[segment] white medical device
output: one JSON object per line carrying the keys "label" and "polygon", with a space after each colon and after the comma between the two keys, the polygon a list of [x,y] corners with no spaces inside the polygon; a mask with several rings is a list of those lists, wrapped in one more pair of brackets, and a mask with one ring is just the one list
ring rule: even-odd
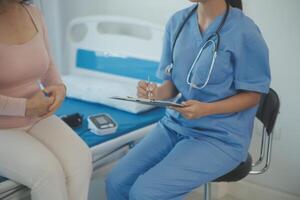
{"label": "white medical device", "polygon": [[115,133],[118,127],[118,124],[114,121],[110,115],[106,114],[98,114],[94,115],[90,115],[88,118],[88,127],[90,130],[92,132],[97,135],[106,135]]}

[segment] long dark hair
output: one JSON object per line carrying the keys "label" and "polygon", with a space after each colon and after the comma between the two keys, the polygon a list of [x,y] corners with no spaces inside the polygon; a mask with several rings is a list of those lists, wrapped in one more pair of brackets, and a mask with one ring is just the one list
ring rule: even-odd
{"label": "long dark hair", "polygon": [[243,10],[243,7],[242,0],[224,0],[231,6],[237,8],[241,10]]}

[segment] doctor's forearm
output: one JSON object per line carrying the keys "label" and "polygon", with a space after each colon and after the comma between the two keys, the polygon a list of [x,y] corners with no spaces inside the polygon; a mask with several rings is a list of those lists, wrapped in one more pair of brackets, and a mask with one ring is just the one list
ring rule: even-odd
{"label": "doctor's forearm", "polygon": [[208,111],[209,115],[218,114],[222,114],[238,112],[248,109],[255,106],[259,103],[261,95],[261,94],[253,92],[243,92],[238,94],[227,99],[208,104]]}

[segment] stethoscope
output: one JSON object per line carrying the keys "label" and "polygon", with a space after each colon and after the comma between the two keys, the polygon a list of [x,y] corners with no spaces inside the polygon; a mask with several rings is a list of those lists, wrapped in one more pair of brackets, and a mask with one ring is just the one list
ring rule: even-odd
{"label": "stethoscope", "polygon": [[[223,28],[228,16],[230,7],[228,3],[226,3],[227,9],[226,7],[226,12],[218,28],[215,33],[214,33],[206,40],[204,44],[199,51],[190,69],[186,79],[187,84],[192,88],[200,90],[206,87],[210,79],[214,67],[218,52],[221,38],[220,37],[220,33],[222,29]],[[197,63],[205,48],[209,46],[210,45],[212,45],[213,49],[213,55],[212,60],[208,74],[208,75],[203,85],[198,85],[193,83],[192,80],[192,73]],[[195,6],[187,16],[180,27],[179,27],[177,32],[176,32],[174,41],[172,47],[172,60],[171,64],[166,67],[165,70],[165,74],[171,76],[174,64],[174,50],[178,39],[184,27],[187,22],[191,17],[196,10],[197,10],[198,6]],[[213,39],[216,38],[216,41]]]}

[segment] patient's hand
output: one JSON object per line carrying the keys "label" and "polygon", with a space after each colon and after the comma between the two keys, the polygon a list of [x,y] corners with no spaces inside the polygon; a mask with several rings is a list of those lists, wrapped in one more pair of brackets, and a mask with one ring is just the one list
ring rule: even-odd
{"label": "patient's hand", "polygon": [[52,97],[46,97],[42,91],[39,91],[39,92],[27,100],[26,105],[26,109],[25,116],[34,118],[36,117],[40,117],[48,113],[49,112],[48,110],[53,103],[54,102],[54,98]]}
{"label": "patient's hand", "polygon": [[152,83],[150,84],[144,81],[140,81],[138,84],[137,89],[137,95],[139,98],[152,99],[158,99],[158,88],[157,84]]}
{"label": "patient's hand", "polygon": [[46,88],[45,87],[45,92],[47,92],[48,93],[50,97],[54,99],[53,103],[51,104],[48,110],[48,113],[44,116],[43,117],[45,118],[50,116],[54,114],[59,107],[60,107],[64,100],[66,95],[66,89],[65,85],[61,84],[57,84],[59,85],[53,85]]}

